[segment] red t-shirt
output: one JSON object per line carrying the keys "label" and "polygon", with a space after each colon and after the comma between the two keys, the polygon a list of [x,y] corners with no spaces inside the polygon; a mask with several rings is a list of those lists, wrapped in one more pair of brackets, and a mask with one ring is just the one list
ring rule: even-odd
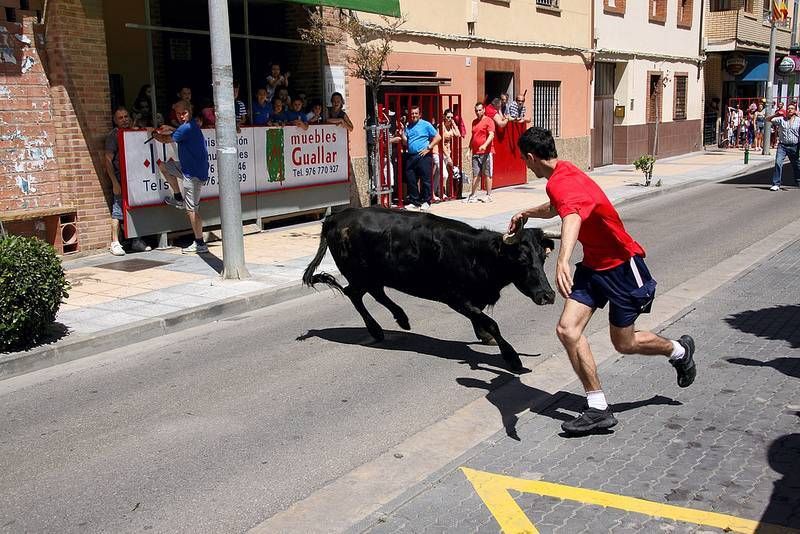
{"label": "red t-shirt", "polygon": [[601,188],[591,178],[570,162],[558,161],[554,171],[548,180],[546,191],[554,207],[561,218],[576,212],[582,220],[578,238],[583,247],[584,256],[582,262],[584,266],[597,271],[611,269],[627,261],[634,255],[645,256],[645,251],[626,231],[617,212]]}
{"label": "red t-shirt", "polygon": [[470,142],[470,148],[473,154],[481,154],[494,153],[494,145],[493,140],[485,151],[480,151],[479,149],[487,140],[490,132],[495,132],[495,126],[494,121],[485,114],[481,119],[476,119],[472,121],[472,136]]}

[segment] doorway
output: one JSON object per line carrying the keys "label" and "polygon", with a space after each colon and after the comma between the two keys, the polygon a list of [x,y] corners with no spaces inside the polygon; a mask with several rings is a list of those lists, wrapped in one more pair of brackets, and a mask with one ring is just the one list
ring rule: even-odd
{"label": "doorway", "polygon": [[609,63],[597,62],[595,66],[595,86],[592,141],[592,166],[597,167],[611,164],[613,160],[614,98],[616,67],[616,63]]}
{"label": "doorway", "polygon": [[485,102],[490,102],[495,98],[499,98],[502,93],[508,94],[510,100],[514,98],[514,73],[502,71],[485,71]]}

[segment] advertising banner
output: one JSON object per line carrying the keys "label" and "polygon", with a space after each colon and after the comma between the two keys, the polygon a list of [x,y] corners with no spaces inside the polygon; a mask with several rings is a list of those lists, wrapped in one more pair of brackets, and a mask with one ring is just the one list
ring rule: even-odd
{"label": "advertising banner", "polygon": [[[276,191],[344,182],[348,181],[348,141],[346,129],[333,125],[316,125],[304,130],[298,127],[243,127],[237,139],[238,151],[237,171],[242,194]],[[158,169],[160,163],[178,160],[175,144],[163,144],[154,140],[147,141],[150,135],[144,130],[120,131],[120,162],[125,183],[127,204],[129,208],[160,205],[172,192]],[[219,195],[215,131],[207,128],[204,132],[209,160],[209,178],[202,189],[202,198],[213,198]]]}

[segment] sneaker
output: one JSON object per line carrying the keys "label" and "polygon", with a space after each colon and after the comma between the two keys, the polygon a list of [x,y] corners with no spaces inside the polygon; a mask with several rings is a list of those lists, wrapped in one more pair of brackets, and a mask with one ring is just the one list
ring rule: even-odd
{"label": "sneaker", "polygon": [[117,241],[116,241],[111,244],[109,249],[112,255],[117,256],[123,256],[126,254],[123,248],[119,242]]}
{"label": "sneaker", "polygon": [[440,199],[437,195],[433,195],[433,201],[436,202],[440,201]]}
{"label": "sneaker", "polygon": [[463,202],[468,203],[477,203],[478,201],[478,199],[474,196],[470,196]]}
{"label": "sneaker", "polygon": [[780,186],[776,185],[774,185],[770,187],[770,191],[778,191],[780,190]]}
{"label": "sneaker", "polygon": [[173,197],[166,197],[165,199],[165,203],[178,209],[182,209],[183,210],[185,209],[185,205],[183,201],[179,201],[177,200]]}
{"label": "sneaker", "polygon": [[602,410],[594,408],[586,408],[579,416],[572,420],[564,422],[561,427],[566,433],[574,435],[588,433],[596,429],[607,429],[617,425],[617,421],[610,409]]}
{"label": "sneaker", "polygon": [[423,211],[427,211],[430,209],[430,205],[428,202],[424,202],[420,208]]}
{"label": "sneaker", "polygon": [[677,383],[679,387],[684,388],[690,386],[696,378],[696,368],[693,356],[695,348],[694,341],[692,337],[688,335],[683,335],[677,342],[686,350],[685,354],[682,358],[674,360],[670,360],[670,362],[677,372]]}
{"label": "sneaker", "polygon": [[483,201],[489,203],[493,202],[493,198],[491,195],[487,195],[484,199]]}
{"label": "sneaker", "polygon": [[406,204],[404,208],[408,211],[419,211],[420,208],[414,204],[408,203],[410,204]]}
{"label": "sneaker", "polygon": [[151,251],[151,247],[146,244],[143,240],[139,238],[135,238],[131,243],[131,249],[135,252],[144,252]]}
{"label": "sneaker", "polygon": [[195,253],[200,254],[209,252],[208,246],[204,243],[199,246],[196,242],[192,242],[189,246],[181,249],[182,254],[190,254]]}

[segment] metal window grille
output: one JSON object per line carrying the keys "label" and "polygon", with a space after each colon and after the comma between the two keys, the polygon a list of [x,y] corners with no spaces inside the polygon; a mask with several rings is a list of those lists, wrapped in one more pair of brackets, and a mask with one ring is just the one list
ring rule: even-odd
{"label": "metal window grille", "polygon": [[687,76],[675,76],[675,100],[674,119],[686,119],[687,113],[686,109],[687,105]]}
{"label": "metal window grille", "polygon": [[549,7],[558,8],[559,0],[536,0],[536,4],[539,6],[544,6]]}
{"label": "metal window grille", "polygon": [[534,81],[533,88],[533,104],[532,111],[533,125],[544,128],[549,129],[554,137],[560,137],[560,91],[561,81]]}

